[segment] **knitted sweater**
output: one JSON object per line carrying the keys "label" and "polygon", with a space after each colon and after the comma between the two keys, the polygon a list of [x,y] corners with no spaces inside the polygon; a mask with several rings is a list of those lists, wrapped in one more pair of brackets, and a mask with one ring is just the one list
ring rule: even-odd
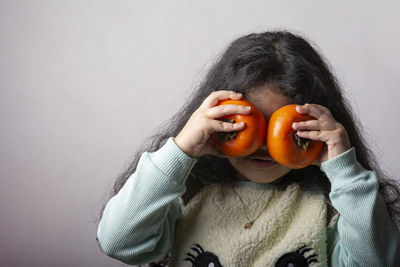
{"label": "knitted sweater", "polygon": [[[207,263],[201,266],[206,266],[212,262],[216,266],[286,266],[290,258],[295,267],[302,263],[312,263],[313,267],[327,266],[326,224],[326,216],[325,197],[321,194],[314,194],[304,193],[297,184],[291,184],[284,190],[271,185],[263,184],[256,186],[244,183],[235,183],[235,190],[245,205],[249,218],[253,219],[262,212],[249,230],[243,227],[248,221],[238,196],[233,191],[231,185],[214,185],[206,187],[192,199],[185,208],[178,226],[172,253],[171,266],[198,266],[198,262]],[[196,247],[205,252],[196,252]],[[193,256],[187,257],[188,251]],[[210,257],[207,252],[215,256]],[[267,208],[263,210],[267,202]]]}
{"label": "knitted sweater", "polygon": [[[135,173],[127,181],[123,188],[108,202],[99,225],[97,235],[102,249],[107,255],[129,264],[137,265],[159,260],[172,251],[171,266],[199,266],[199,262],[207,266],[288,266],[292,263],[314,266],[400,266],[399,236],[396,226],[390,219],[384,202],[378,191],[378,181],[374,172],[366,170],[357,162],[354,148],[322,164],[321,170],[325,172],[332,184],[330,198],[332,204],[340,215],[329,227],[325,227],[326,213],[325,202],[321,195],[304,192],[295,184],[279,190],[267,184],[260,184],[249,182],[236,182],[235,188],[250,212],[249,217],[256,216],[272,192],[276,191],[265,210],[250,229],[242,228],[247,221],[240,201],[234,198],[233,191],[223,185],[213,185],[205,188],[192,199],[185,208],[179,199],[185,191],[185,181],[196,161],[185,154],[177,147],[171,138],[158,152],[142,154]],[[213,265],[201,261],[208,258]]]}

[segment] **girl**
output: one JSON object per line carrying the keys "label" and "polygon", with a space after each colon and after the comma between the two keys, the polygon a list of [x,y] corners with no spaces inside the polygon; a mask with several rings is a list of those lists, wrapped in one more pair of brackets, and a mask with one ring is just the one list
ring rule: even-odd
{"label": "girl", "polygon": [[[107,255],[129,264],[138,265],[147,263],[178,266],[400,266],[400,245],[398,232],[400,199],[398,186],[383,174],[362,137],[347,101],[343,97],[339,84],[322,58],[306,40],[289,32],[276,31],[247,35],[233,41],[209,72],[204,81],[185,106],[170,122],[167,128],[153,138],[152,143],[141,151],[127,170],[121,174],[115,185],[115,194],[109,201],[103,211],[97,234],[101,248]],[[322,141],[325,147],[314,164],[302,169],[292,170],[272,160],[265,145],[249,156],[236,158],[228,157],[217,151],[210,141],[210,135],[215,132],[241,131],[246,125],[219,121],[220,117],[231,114],[250,114],[244,106],[216,106],[220,100],[243,98],[250,101],[262,112],[267,122],[274,110],[290,103],[298,104],[297,112],[314,116],[315,120],[291,125],[300,137]]]}

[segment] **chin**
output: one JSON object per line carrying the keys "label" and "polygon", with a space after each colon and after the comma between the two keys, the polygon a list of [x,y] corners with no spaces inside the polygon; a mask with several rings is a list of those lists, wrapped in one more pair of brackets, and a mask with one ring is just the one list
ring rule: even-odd
{"label": "chin", "polygon": [[282,174],[280,173],[275,175],[271,173],[267,174],[262,174],[260,175],[248,173],[241,173],[241,175],[250,181],[260,183],[272,183],[278,180],[284,176],[285,174],[289,172],[289,171]]}
{"label": "chin", "polygon": [[241,158],[229,158],[229,161],[233,167],[237,170],[243,179],[259,183],[271,183],[277,180],[285,175],[293,169],[291,169],[271,160],[267,161],[256,160],[246,157]]}

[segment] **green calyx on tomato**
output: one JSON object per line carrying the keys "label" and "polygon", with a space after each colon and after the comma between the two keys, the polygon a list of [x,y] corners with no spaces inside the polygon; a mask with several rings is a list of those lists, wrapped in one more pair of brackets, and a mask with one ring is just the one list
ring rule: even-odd
{"label": "green calyx on tomato", "polygon": [[[237,137],[238,133],[237,131],[234,131],[230,132],[217,132],[217,135],[220,141],[223,142],[229,141],[235,139]],[[222,121],[231,123],[235,123],[235,121],[234,119],[230,119],[227,118],[223,119],[219,119]]]}

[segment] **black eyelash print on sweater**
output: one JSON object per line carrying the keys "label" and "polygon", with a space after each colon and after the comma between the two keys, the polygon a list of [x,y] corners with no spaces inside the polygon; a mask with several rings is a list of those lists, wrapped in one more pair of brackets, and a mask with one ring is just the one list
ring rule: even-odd
{"label": "black eyelash print on sweater", "polygon": [[[287,253],[281,256],[276,263],[275,267],[307,267],[314,263],[318,262],[316,258],[317,254],[313,254],[305,257],[305,254],[313,249],[304,245],[298,249],[294,252]],[[212,252],[206,251],[198,244],[193,244],[196,246],[191,248],[192,251],[196,252],[196,256],[190,253],[186,253],[186,257],[183,261],[188,261],[192,263],[192,267],[222,267],[218,257],[214,254]]]}
{"label": "black eyelash print on sweater", "polygon": [[305,267],[309,266],[313,263],[319,262],[316,260],[317,254],[313,254],[306,257],[304,254],[312,249],[304,245],[294,252],[292,252],[285,254],[279,258],[275,266],[276,267]]}
{"label": "black eyelash print on sweater", "polygon": [[219,261],[218,257],[214,254],[212,252],[206,251],[198,244],[193,244],[196,246],[190,249],[198,254],[195,257],[194,255],[190,253],[186,253],[187,258],[184,259],[184,261],[188,261],[192,263],[192,267],[222,267],[221,263]]}

